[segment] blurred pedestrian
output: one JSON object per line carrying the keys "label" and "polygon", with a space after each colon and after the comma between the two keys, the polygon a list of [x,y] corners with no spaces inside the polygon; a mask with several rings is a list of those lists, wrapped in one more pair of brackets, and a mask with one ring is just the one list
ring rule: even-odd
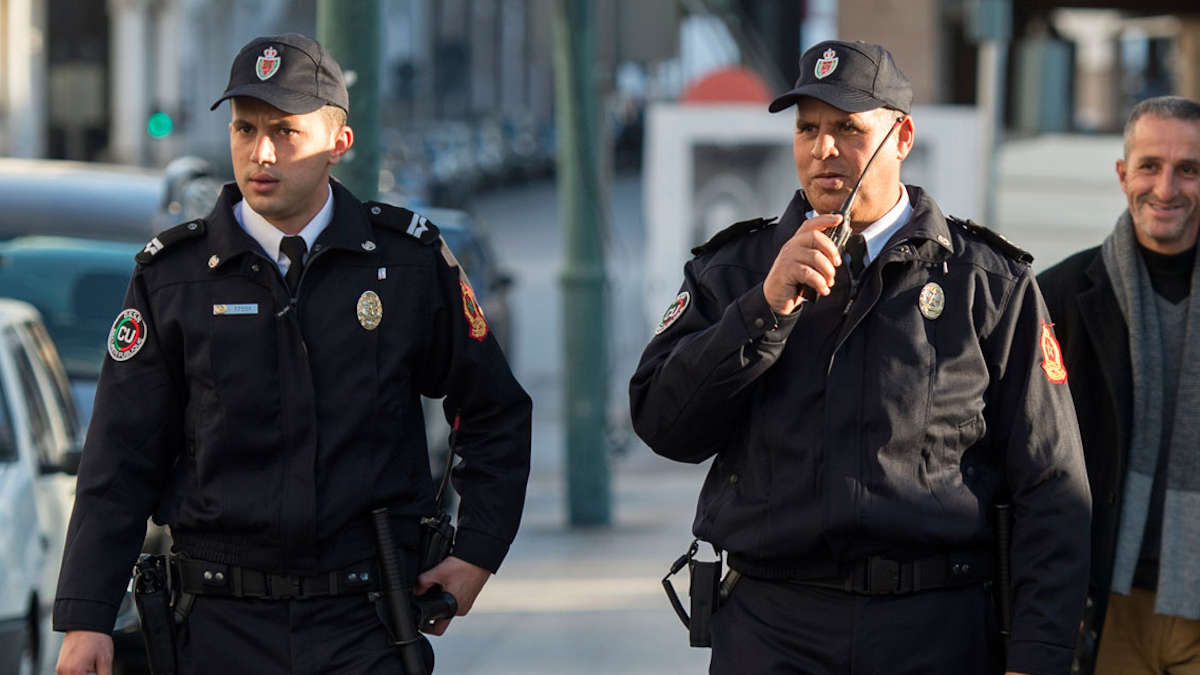
{"label": "blurred pedestrian", "polygon": [[1077,253],[1038,276],[1062,341],[1064,360],[1073,377],[1070,385],[1079,419],[1091,488],[1097,500],[1094,512],[1088,618],[1082,660],[1088,673],[1098,641],[1095,673],[1121,675],[1200,673],[1200,453],[1200,309],[1191,311],[1199,302],[1196,245],[1200,219],[1200,102],[1168,95],[1143,101],[1134,108],[1124,128],[1124,157],[1116,161],[1116,173],[1129,204],[1102,245]]}
{"label": "blurred pedestrian", "polygon": [[[769,105],[772,112],[795,106],[794,156],[801,187],[778,222],[759,219],[736,224],[693,251],[680,292],[658,325],[630,385],[634,429],[657,453],[682,462],[713,461],[699,500],[693,533],[723,550],[740,579],[712,617],[711,673],[978,673],[997,672],[1068,673],[1084,596],[1090,500],[1073,409],[1049,320],[1026,253],[982,227],[943,215],[927,191],[900,182],[900,167],[915,143],[911,85],[883,46],[828,40],[803,53],[797,85]],[[992,586],[996,583],[993,503],[1011,501],[1011,637],[1003,644]],[[862,187],[846,217],[853,233],[841,252],[830,237],[844,217],[837,214],[858,182]]]}
{"label": "blurred pedestrian", "polygon": [[[462,270],[432,224],[418,214],[385,204],[361,202],[329,174],[353,145],[347,90],[340,67],[320,44],[300,34],[255,38],[236,55],[222,100],[231,101],[230,146],[236,183],[225,185],[210,215],[163,232],[144,248],[111,334],[79,476],[54,613],[55,629],[67,632],[59,660],[59,673],[110,672],[111,629],[150,515],[171,527],[176,598],[175,614],[185,616],[174,641],[181,673],[401,672],[401,661],[380,618],[372,509],[388,507],[398,543],[414,578],[423,518],[436,510],[419,395],[444,396],[447,419],[458,419],[456,486],[461,497],[457,536],[450,556],[419,576],[418,594],[437,584],[455,596],[462,616],[506,555],[520,520],[529,465],[530,400],[512,376]],[[446,630],[447,619],[423,628],[436,635]]]}

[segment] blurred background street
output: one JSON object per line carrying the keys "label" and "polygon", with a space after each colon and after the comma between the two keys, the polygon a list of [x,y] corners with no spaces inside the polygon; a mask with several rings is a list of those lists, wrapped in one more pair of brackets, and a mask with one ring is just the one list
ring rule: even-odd
{"label": "blurred background street", "polygon": [[[691,649],[659,581],[688,544],[695,500],[707,467],[671,463],[650,453],[630,428],[626,385],[657,320],[676,292],[689,249],[736,220],[777,216],[797,187],[791,156],[792,116],[766,113],[768,99],[791,86],[800,51],[824,38],[861,39],[885,44],[914,84],[917,145],[904,166],[904,181],[926,187],[947,213],[987,224],[1033,253],[1039,270],[1106,237],[1125,204],[1113,167],[1122,150],[1121,125],[1133,103],[1168,92],[1200,99],[1200,8],[1173,0],[612,0],[0,0],[0,294],[29,304],[0,304],[0,553],[0,673],[52,672],[60,637],[50,633],[48,617],[73,492],[74,468],[109,327],[121,304],[135,253],[161,229],[206,213],[220,184],[230,179],[226,108],[207,110],[224,87],[232,54],[252,36],[297,31],[320,37],[348,71],[356,152],[336,173],[357,195],[405,205],[431,217],[462,260],[519,379],[534,399],[533,465],[523,526],[508,558],[467,616],[434,640],[440,674],[696,673],[706,670],[708,650]],[[445,430],[432,403],[428,413],[432,465],[444,462]],[[147,548],[169,546],[169,532],[152,529]],[[116,633],[130,636],[137,623],[125,612]],[[556,92],[556,71],[575,89]],[[377,103],[366,111],[353,105],[359,95]]]}

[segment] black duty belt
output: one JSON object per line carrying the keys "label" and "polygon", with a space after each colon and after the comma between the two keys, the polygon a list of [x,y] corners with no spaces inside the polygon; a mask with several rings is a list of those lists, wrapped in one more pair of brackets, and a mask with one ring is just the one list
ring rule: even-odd
{"label": "black duty belt", "polygon": [[308,576],[274,574],[243,567],[187,558],[171,556],[171,564],[179,590],[187,594],[273,600],[285,600],[360,594],[378,589],[373,559],[339,570]]}
{"label": "black duty belt", "polygon": [[879,556],[873,556],[850,565],[846,573],[833,578],[801,579],[788,579],[788,583],[837,589],[861,595],[889,595],[914,593],[925,590],[972,585],[990,580],[992,576],[993,561],[990,553],[963,553],[959,554],[941,554],[916,560],[898,561]]}
{"label": "black duty belt", "polygon": [[[773,582],[834,589],[861,595],[897,595],[944,588],[965,586],[982,583],[992,579],[994,565],[993,554],[988,551],[967,551],[940,554],[913,560],[896,560],[881,556],[872,556],[863,560],[840,565],[840,572],[832,576],[809,576],[781,573],[770,569],[767,574],[761,574],[754,564],[730,554],[730,566],[745,575]],[[810,567],[828,567],[824,564]]]}

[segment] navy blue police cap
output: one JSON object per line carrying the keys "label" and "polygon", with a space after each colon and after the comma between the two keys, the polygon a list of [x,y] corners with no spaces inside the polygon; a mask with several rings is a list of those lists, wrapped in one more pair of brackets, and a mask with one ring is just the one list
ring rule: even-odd
{"label": "navy blue police cap", "polygon": [[288,114],[303,114],[315,111],[328,104],[349,111],[348,93],[340,66],[318,42],[302,34],[292,33],[281,35],[255,38],[242,48],[233,61],[228,85],[224,93],[210,108],[214,110],[223,100],[243,96],[259,99]]}
{"label": "navy blue police cap", "polygon": [[890,53],[882,46],[859,41],[853,42],[831,40],[819,43],[805,51],[800,58],[800,72],[794,88],[776,98],[769,106],[769,112],[777,112],[793,105],[802,97],[813,97],[846,112],[862,112],[881,107],[891,108],[906,114],[910,112],[912,97],[911,83],[895,63]]}

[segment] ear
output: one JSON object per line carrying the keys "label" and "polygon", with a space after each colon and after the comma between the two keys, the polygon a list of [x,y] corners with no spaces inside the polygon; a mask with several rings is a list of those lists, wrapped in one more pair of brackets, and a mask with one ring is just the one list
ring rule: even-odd
{"label": "ear", "polygon": [[339,163],[347,151],[352,147],[354,139],[352,128],[348,125],[344,125],[335,133],[334,144],[329,154],[330,164],[335,164]]}
{"label": "ear", "polygon": [[1115,163],[1116,172],[1118,176],[1119,182],[1124,192],[1126,186],[1126,167],[1124,159],[1117,159]]}
{"label": "ear", "polygon": [[897,139],[897,158],[902,161],[907,157],[911,150],[915,141],[915,127],[913,119],[910,115],[905,115],[899,127],[896,131]]}

